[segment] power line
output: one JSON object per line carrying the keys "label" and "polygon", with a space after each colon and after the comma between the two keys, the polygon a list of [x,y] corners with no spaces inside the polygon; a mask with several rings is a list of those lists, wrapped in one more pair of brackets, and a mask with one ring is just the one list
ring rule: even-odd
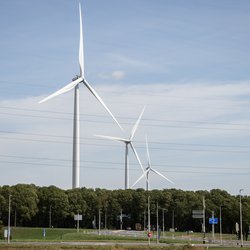
{"label": "power line", "polygon": [[[242,151],[224,150],[218,150],[200,149],[196,149],[170,148],[151,147],[150,148],[150,149],[157,150],[176,151],[180,151],[199,152],[205,152],[224,153],[232,153],[249,154],[250,152],[250,151]],[[0,137],[3,139],[13,140],[22,141],[29,141],[47,143],[68,144],[72,144],[72,142],[60,141],[43,140],[35,139],[20,138],[4,137]],[[94,146],[101,147],[105,146],[106,147],[113,147],[117,148],[117,145],[119,145],[119,147],[122,147],[122,145],[118,144],[116,145],[103,144],[85,143],[79,143],[82,145]],[[141,146],[137,146],[137,148],[143,148],[143,149],[145,148]]]}
{"label": "power line", "polygon": [[[183,146],[208,147],[215,147],[238,148],[243,148],[250,149],[250,146],[236,145],[232,145],[210,144],[206,144],[188,143],[183,143],[169,142],[151,141],[150,140],[150,144],[169,145]],[[47,137],[64,138],[72,139],[72,136],[59,135],[51,134],[30,133],[24,132],[10,131],[4,130],[0,130],[0,133],[12,134],[27,135],[43,137]],[[93,137],[80,137],[81,140],[91,140],[98,141],[102,140],[103,141],[104,139],[97,138]],[[137,143],[145,144],[144,143],[146,142],[142,141],[137,141]]]}
{"label": "power line", "polygon": [[[209,166],[201,166],[183,165],[163,164],[154,164],[155,167],[160,167],[160,168],[164,167],[173,168],[185,168],[204,169],[217,169],[228,170],[228,169],[232,170],[236,170],[236,168],[234,167],[229,167]],[[43,157],[31,157],[27,156],[7,155],[2,155],[1,153],[0,157],[5,158],[12,158],[30,160],[34,160],[51,161],[68,162],[72,162],[72,160],[66,159],[53,158]],[[114,165],[123,165],[123,163],[119,162],[103,161],[83,160],[79,161],[82,163],[97,164],[102,164],[109,165],[107,164]],[[237,167],[237,170],[250,170],[250,168],[248,167]],[[137,164],[130,164],[130,166],[140,166]],[[28,163],[31,164],[36,164],[37,162],[35,163]],[[167,173],[167,169],[162,171],[166,171]],[[62,166],[64,165],[60,165],[58,166]]]}
{"label": "power line", "polygon": [[[145,121],[162,122],[179,123],[183,123],[202,124],[209,124],[218,125],[237,126],[250,126],[250,124],[248,123],[244,124],[240,123],[220,122],[200,121],[180,120],[157,119],[156,119],[145,118],[141,119]],[[1,109],[6,109],[24,111],[34,112],[47,113],[64,115],[68,115],[73,116],[73,113],[71,112],[65,112],[55,111],[45,110],[29,109],[13,107],[5,106],[0,106]],[[91,114],[83,113],[79,115],[82,116],[97,117],[108,118],[108,116],[104,115],[97,115]],[[120,119],[133,120],[133,121],[137,119],[137,117],[119,116],[116,117]],[[53,120],[53,117],[39,116],[35,116],[33,117],[48,118],[52,118]],[[61,119],[72,120],[73,118],[58,118],[56,119]],[[4,113],[6,114],[10,114],[12,113]],[[128,123],[126,124],[130,124],[132,123]],[[13,115],[15,115],[16,114],[12,114]]]}
{"label": "power line", "polygon": [[[234,131],[250,131],[250,128],[231,128],[211,127],[206,127],[188,126],[184,126],[170,125],[148,124],[142,123],[141,126],[156,127],[160,127],[167,128],[165,127],[171,128],[175,128],[182,129],[186,128],[191,129],[212,130]],[[55,117],[45,116],[31,115],[21,114],[3,113],[2,111],[1,115],[15,116],[16,117],[18,116],[23,118],[24,117],[28,117],[45,119],[62,120],[68,120],[73,121],[73,118],[67,118]],[[79,120],[83,122],[98,123],[112,124],[114,123],[110,121],[98,120],[91,120],[81,119]],[[132,123],[124,122],[121,124],[132,125]],[[144,120],[143,118],[142,121]]]}
{"label": "power line", "polygon": [[[166,171],[166,170],[162,172],[173,173],[177,173],[196,174],[205,174],[218,175],[218,174],[225,175],[250,175],[250,173],[241,173],[238,171],[233,173],[227,172],[213,172],[193,171],[182,171],[184,170],[178,171]],[[35,166],[33,165],[52,167],[58,167],[71,168],[71,166],[67,166],[58,164],[54,164],[38,163],[22,162],[4,161],[0,161],[0,163],[9,164],[15,164],[30,165]],[[85,166],[81,166],[81,169],[94,169],[111,170],[124,171],[124,169],[122,168],[102,167],[98,167],[90,166],[91,167]],[[141,171],[138,167],[138,169],[131,168],[130,170],[135,171]]]}

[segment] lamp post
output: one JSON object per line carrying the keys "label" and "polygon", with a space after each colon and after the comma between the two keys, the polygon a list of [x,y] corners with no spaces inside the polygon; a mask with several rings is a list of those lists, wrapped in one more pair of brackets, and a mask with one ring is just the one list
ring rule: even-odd
{"label": "lamp post", "polygon": [[164,238],[165,224],[164,211],[166,209],[162,208],[162,235]]}
{"label": "lamp post", "polygon": [[101,235],[101,210],[99,207],[99,211],[98,209],[99,212],[98,215],[98,235]]}
{"label": "lamp post", "polygon": [[50,229],[52,225],[51,224],[51,206],[50,204],[49,217],[49,227]]}
{"label": "lamp post", "polygon": [[159,242],[159,225],[158,212],[158,201],[157,203],[157,245]]}
{"label": "lamp post", "polygon": [[150,235],[149,235],[151,232],[151,227],[150,222],[151,224],[150,219],[150,197],[148,194],[148,245],[150,245]]}
{"label": "lamp post", "polygon": [[120,230],[122,230],[123,223],[123,219],[122,210],[121,208],[120,221]]}
{"label": "lamp post", "polygon": [[220,243],[222,246],[222,204],[220,207]]}
{"label": "lamp post", "polygon": [[241,196],[241,192],[244,190],[242,189],[239,190],[240,200],[240,231],[241,243],[241,247],[243,247],[243,240],[242,225],[242,207]]}
{"label": "lamp post", "polygon": [[9,209],[8,218],[8,230],[7,241],[9,245],[10,242],[10,222],[11,208],[11,194],[9,194],[9,204],[8,211]]}

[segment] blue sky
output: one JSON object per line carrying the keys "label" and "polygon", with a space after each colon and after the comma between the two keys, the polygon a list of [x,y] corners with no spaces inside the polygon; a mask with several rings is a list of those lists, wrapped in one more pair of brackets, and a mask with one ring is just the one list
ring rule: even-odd
{"label": "blue sky", "polygon": [[[175,182],[175,186],[162,180],[156,176],[152,176],[152,188],[166,188],[173,187],[189,190],[220,188],[237,195],[239,188],[244,188],[246,194],[250,194],[249,173],[249,127],[250,123],[249,114],[250,80],[249,82],[250,1],[195,1],[139,0],[135,1],[109,0],[104,1],[90,0],[82,1],[85,57],[85,74],[87,79],[98,92],[124,127],[125,133],[121,133],[103,109],[88,92],[85,88],[81,87],[82,139],[82,154],[81,185],[89,187],[114,188],[123,188],[123,172],[124,150],[123,145],[95,138],[92,134],[104,134],[116,136],[124,136],[128,135],[143,106],[148,105],[135,138],[135,143],[142,161],[146,164],[145,151],[145,134],[148,134],[151,158],[156,168]],[[1,118],[0,129],[1,143],[0,168],[5,169],[5,175],[0,176],[0,185],[13,184],[21,182],[42,185],[56,185],[63,188],[71,188],[71,170],[73,93],[68,93],[41,105],[36,104],[42,98],[68,83],[78,72],[79,22],[78,1],[55,0],[51,1],[2,1],[0,3],[0,114]],[[140,174],[136,161],[131,154],[131,185]],[[142,182],[136,187],[144,187],[146,183]],[[34,162],[38,165],[32,168]]]}

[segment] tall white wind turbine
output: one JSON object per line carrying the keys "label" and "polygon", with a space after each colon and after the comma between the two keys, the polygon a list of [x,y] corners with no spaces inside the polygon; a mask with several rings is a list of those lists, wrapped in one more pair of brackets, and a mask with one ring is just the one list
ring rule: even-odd
{"label": "tall white wind turbine", "polygon": [[146,143],[147,159],[147,166],[146,170],[136,181],[131,187],[132,189],[144,176],[145,178],[145,173],[146,175],[146,189],[148,192],[149,188],[149,172],[151,171],[160,176],[169,182],[173,184],[175,183],[173,182],[158,171],[151,167],[151,163],[150,158],[148,146],[147,135],[146,137]]}
{"label": "tall white wind turbine", "polygon": [[97,93],[90,85],[86,80],[84,74],[84,58],[83,39],[82,18],[81,9],[81,5],[79,2],[80,29],[79,55],[80,74],[73,78],[71,82],[62,88],[40,101],[39,103],[42,103],[57,96],[67,92],[74,89],[74,108],[73,131],[73,149],[72,172],[72,188],[79,188],[80,159],[80,127],[79,106],[79,84],[82,82],[93,95],[102,105],[111,116],[121,129],[123,129],[111,112]]}
{"label": "tall white wind turbine", "polygon": [[[101,135],[94,135],[101,138],[102,138],[111,140],[125,143],[125,189],[128,189],[129,187],[129,155],[128,150],[129,146],[130,146],[144,174],[144,170],[142,164],[135,148],[132,142],[133,139],[136,131],[140,122],[140,121],[145,109],[145,107],[144,107],[140,115],[132,129],[130,136],[128,139],[124,138],[116,137]],[[145,176],[146,178],[146,175]]]}

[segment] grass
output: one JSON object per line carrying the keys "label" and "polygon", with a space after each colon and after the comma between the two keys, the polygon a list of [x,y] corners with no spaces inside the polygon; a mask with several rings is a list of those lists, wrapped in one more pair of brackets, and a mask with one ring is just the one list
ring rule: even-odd
{"label": "grass", "polygon": [[[168,247],[167,246],[163,247],[133,246],[120,246],[121,242],[138,242],[136,243],[147,242],[147,237],[145,232],[135,237],[134,235],[123,236],[114,234],[110,235],[98,235],[96,230],[82,230],[82,228],[78,234],[75,229],[70,229],[46,228],[46,238],[43,237],[43,228],[29,228],[15,227],[11,228],[12,238],[11,243],[13,244],[8,245],[1,241],[0,250],[25,250],[23,249],[31,250],[36,249],[40,250],[44,249],[53,250],[63,250],[94,249],[101,250],[99,249],[108,250],[137,250],[135,249],[144,250],[148,249],[185,250],[204,250],[208,248],[200,247],[191,247],[190,244],[195,243],[201,243],[202,235],[201,233],[195,233],[188,235],[185,233],[180,233],[176,232],[174,239],[172,233],[166,232],[165,231],[164,238],[161,238],[160,242],[169,244],[174,243],[181,243],[181,246],[177,247],[172,245]],[[56,243],[62,241],[71,243],[72,241],[79,242],[115,242],[116,245],[105,246],[69,245]],[[227,248],[209,246],[209,249],[216,250],[232,250],[240,247],[225,247]],[[235,239],[234,235],[223,235],[223,239],[228,239],[230,240]],[[244,250],[250,250],[250,247],[244,247]],[[207,239],[211,238],[211,235],[207,234]],[[26,244],[20,244],[17,242],[27,242]],[[150,241],[156,243],[155,238]],[[200,240],[199,241],[194,241],[195,238]],[[43,243],[43,245],[39,245],[39,242]],[[49,244],[49,242],[54,242],[54,244]],[[219,235],[216,235],[218,240]],[[34,242],[33,244],[28,242],[32,242]]]}

